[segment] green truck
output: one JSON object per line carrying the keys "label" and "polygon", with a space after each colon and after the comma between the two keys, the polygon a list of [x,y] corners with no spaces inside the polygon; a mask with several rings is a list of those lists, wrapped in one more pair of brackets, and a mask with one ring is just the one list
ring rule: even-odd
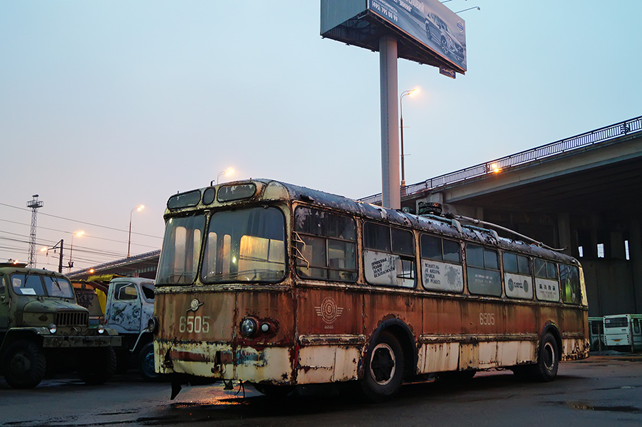
{"label": "green truck", "polygon": [[122,338],[112,329],[100,325],[89,327],[89,311],[78,304],[71,282],[64,275],[51,271],[29,268],[24,264],[0,263],[0,373],[12,388],[32,388],[38,385],[46,374],[54,374],[58,372],[77,371],[81,379],[88,384],[100,384],[106,382],[113,374],[116,368],[116,359],[114,348],[122,345]]}

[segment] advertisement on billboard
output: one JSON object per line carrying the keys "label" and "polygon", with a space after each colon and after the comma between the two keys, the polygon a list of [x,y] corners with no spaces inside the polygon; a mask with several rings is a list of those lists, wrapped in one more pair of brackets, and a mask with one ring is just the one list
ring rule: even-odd
{"label": "advertisement on billboard", "polygon": [[466,57],[465,21],[437,0],[368,0],[368,10],[417,41],[423,44],[446,60],[455,64],[463,70],[467,70]]}

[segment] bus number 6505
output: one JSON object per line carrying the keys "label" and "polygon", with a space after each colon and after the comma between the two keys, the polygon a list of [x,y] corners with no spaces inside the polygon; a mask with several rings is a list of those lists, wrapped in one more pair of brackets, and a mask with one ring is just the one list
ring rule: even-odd
{"label": "bus number 6505", "polygon": [[179,332],[182,333],[186,332],[191,333],[208,333],[210,328],[208,320],[210,316],[181,316],[179,320]]}

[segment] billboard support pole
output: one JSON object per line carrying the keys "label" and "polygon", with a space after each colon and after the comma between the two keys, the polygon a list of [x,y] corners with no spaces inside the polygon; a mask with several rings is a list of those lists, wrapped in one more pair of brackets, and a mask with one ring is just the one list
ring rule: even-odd
{"label": "billboard support pole", "polygon": [[399,152],[399,135],[397,126],[398,120],[398,106],[397,101],[398,97],[397,52],[397,40],[390,36],[384,36],[379,40],[380,56],[381,123],[382,183],[382,206],[394,209],[400,209]]}

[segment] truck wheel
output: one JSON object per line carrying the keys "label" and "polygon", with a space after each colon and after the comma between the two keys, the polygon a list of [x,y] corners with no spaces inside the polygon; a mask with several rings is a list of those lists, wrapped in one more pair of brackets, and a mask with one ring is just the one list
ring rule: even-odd
{"label": "truck wheel", "polygon": [[5,379],[11,387],[19,389],[25,389],[32,388],[38,385],[44,377],[46,369],[46,359],[40,347],[32,341],[26,340],[18,340],[9,346],[5,355],[2,361]]}
{"label": "truck wheel", "polygon": [[80,379],[87,384],[92,385],[103,384],[111,378],[116,369],[116,355],[111,347],[104,348],[88,349],[81,353],[79,361],[78,372]]}
{"label": "truck wheel", "polygon": [[365,366],[365,377],[361,382],[361,387],[363,392],[368,399],[374,402],[384,401],[396,394],[401,386],[404,368],[403,352],[397,339],[391,334],[383,331],[376,342],[368,353]]}
{"label": "truck wheel", "polygon": [[161,375],[155,371],[154,352],[154,348],[153,343],[147,343],[141,350],[138,360],[138,365],[140,373],[143,379],[147,381],[155,381],[159,379]]}

